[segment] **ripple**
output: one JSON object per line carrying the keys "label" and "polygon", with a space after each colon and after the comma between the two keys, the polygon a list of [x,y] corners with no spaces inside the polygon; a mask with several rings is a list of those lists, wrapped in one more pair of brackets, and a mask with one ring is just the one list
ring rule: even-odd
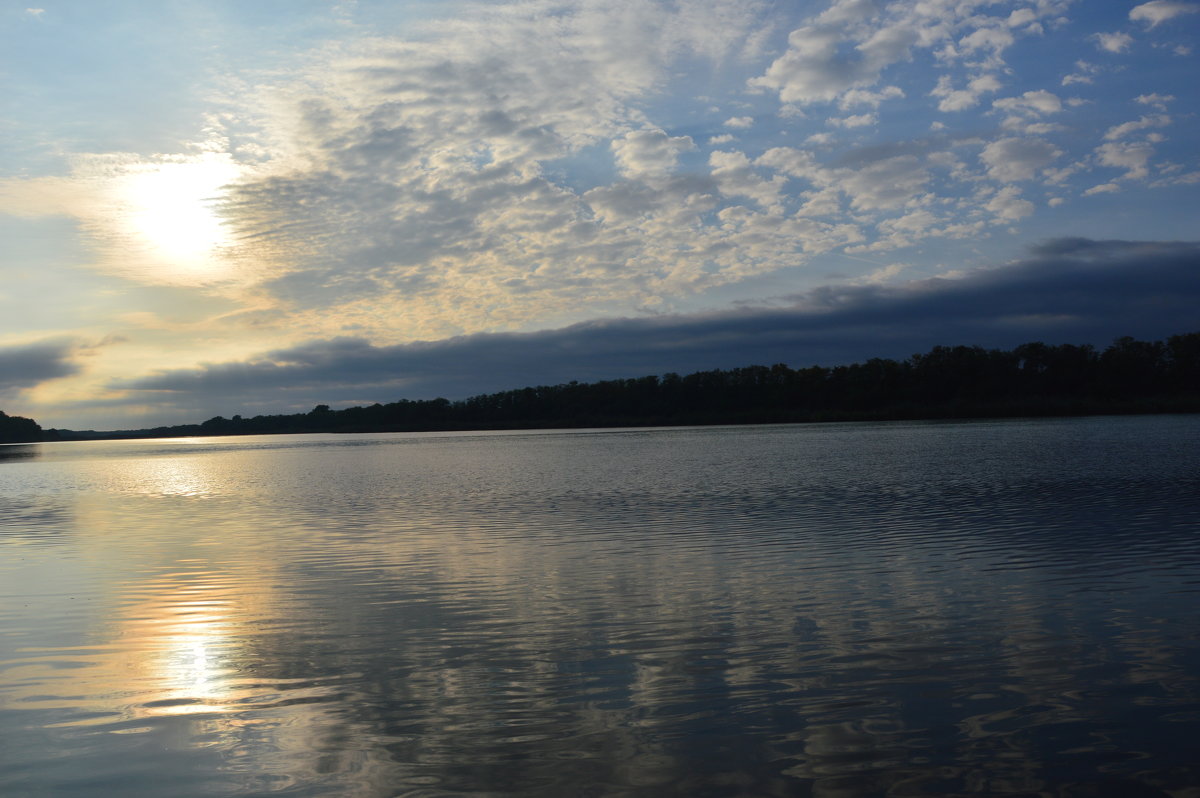
{"label": "ripple", "polygon": [[1,544],[20,554],[0,561],[0,736],[12,741],[0,766],[0,794],[197,795],[711,795],[1036,793],[1087,796],[1103,789],[1176,791],[1200,782],[1189,742],[1200,736],[1200,638],[1189,596],[1200,587],[1200,487],[1197,448],[1163,445],[1199,437],[1195,417],[937,425],[901,424],[579,433],[210,439],[49,448],[38,458],[7,462],[0,471]]}

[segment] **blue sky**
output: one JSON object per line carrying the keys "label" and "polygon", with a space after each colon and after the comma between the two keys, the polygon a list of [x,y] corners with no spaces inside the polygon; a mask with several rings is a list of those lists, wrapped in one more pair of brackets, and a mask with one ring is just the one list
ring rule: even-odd
{"label": "blue sky", "polygon": [[0,152],[0,408],[58,427],[137,427],[231,415],[478,392],[525,385],[764,362],[806,364],[908,354],[939,342],[1005,346],[1034,339],[1105,344],[1114,334],[1163,335],[1196,329],[1199,166],[1196,80],[1200,4],[1185,2],[987,2],[931,0],[778,4],[771,2],[89,2],[0,4],[0,125],[6,145]]}

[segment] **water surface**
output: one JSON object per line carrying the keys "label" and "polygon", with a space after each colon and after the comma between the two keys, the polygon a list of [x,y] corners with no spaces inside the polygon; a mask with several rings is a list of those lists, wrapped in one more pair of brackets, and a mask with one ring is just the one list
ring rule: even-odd
{"label": "water surface", "polygon": [[653,430],[260,437],[70,443],[0,447],[0,796],[650,796],[1197,795],[1200,701],[1200,416],[994,422],[857,424]]}

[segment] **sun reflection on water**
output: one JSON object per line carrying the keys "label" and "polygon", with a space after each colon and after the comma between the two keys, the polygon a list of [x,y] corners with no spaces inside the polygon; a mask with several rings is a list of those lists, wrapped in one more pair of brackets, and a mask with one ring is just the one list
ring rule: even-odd
{"label": "sun reflection on water", "polygon": [[217,494],[217,478],[207,464],[190,457],[158,458],[139,461],[131,463],[128,484],[136,487],[139,493],[162,496],[197,497]]}
{"label": "sun reflection on water", "polygon": [[222,704],[230,695],[228,676],[232,670],[227,661],[231,644],[221,619],[217,616],[210,615],[191,619],[166,628],[157,642],[158,655],[152,665],[161,683],[160,691],[165,694],[164,699],[156,702],[162,710],[172,714],[223,710]]}
{"label": "sun reflection on water", "polygon": [[154,698],[142,704],[154,713],[172,714],[223,711],[232,693],[230,677],[235,670],[232,660],[236,645],[230,617],[230,603],[221,596],[225,586],[217,582],[194,582],[177,586],[137,612],[130,631],[140,639],[144,655],[143,679]]}

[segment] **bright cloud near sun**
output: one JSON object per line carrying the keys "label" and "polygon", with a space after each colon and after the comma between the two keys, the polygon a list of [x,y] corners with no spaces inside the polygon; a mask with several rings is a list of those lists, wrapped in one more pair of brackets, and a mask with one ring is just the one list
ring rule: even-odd
{"label": "bright cloud near sun", "polygon": [[25,178],[0,182],[0,211],[23,217],[64,215],[77,219],[91,240],[95,258],[92,265],[139,282],[202,286],[222,283],[234,278],[232,263],[225,257],[234,242],[219,210],[227,187],[242,171],[228,153],[206,152],[195,155],[80,154],[71,159],[73,166],[68,177]]}
{"label": "bright cloud near sun", "polygon": [[[1187,239],[1199,172],[1194,91],[1196,4],[1162,0],[1120,9],[1049,0],[1034,3],[922,0],[869,3],[847,0],[799,6],[729,0],[537,3],[360,4],[333,12],[301,3],[279,19],[256,7],[199,2],[184,9],[115,5],[22,10],[12,18],[20,104],[6,122],[13,144],[0,163],[0,221],[16,232],[2,265],[10,276],[0,296],[14,324],[0,336],[0,347],[54,346],[63,368],[6,395],[45,415],[154,413],[156,398],[121,389],[131,376],[189,364],[253,362],[282,347],[351,336],[384,347],[484,333],[531,332],[600,319],[700,312],[763,303],[830,284],[895,283],[1002,263],[1049,237]],[[52,274],[59,289],[54,305],[38,305]],[[71,69],[72,58],[91,64],[94,74]]]}

